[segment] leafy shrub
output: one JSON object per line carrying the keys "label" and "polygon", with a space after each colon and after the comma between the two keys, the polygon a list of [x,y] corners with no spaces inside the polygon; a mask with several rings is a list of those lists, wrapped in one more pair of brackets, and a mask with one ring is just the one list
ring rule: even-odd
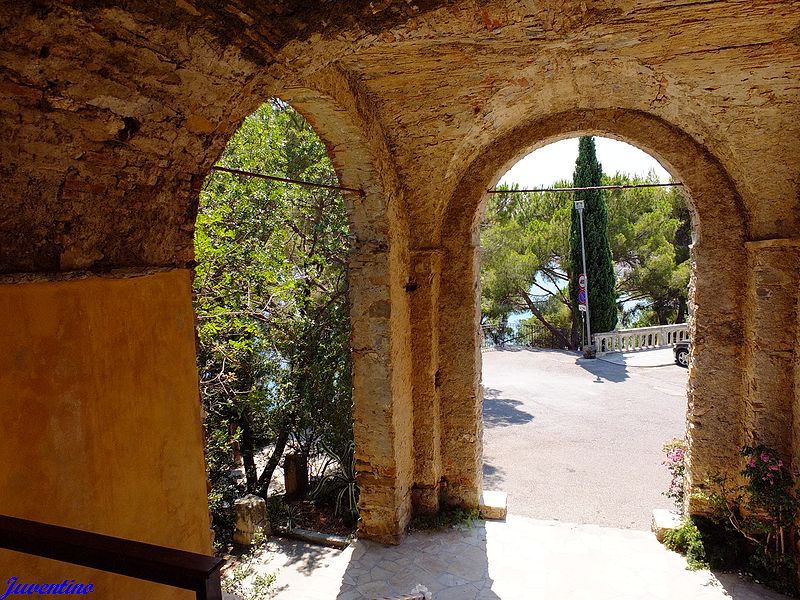
{"label": "leafy shrub", "polygon": [[417,531],[428,530],[440,530],[447,529],[464,524],[471,526],[475,520],[479,520],[479,512],[475,509],[468,510],[462,509],[447,509],[437,513],[428,515],[421,515],[414,518],[411,524],[410,528]]}
{"label": "leafy shrub", "polygon": [[312,499],[319,501],[327,497],[333,497],[335,506],[335,515],[340,516],[345,516],[356,522],[358,518],[358,504],[359,490],[356,478],[357,474],[355,463],[355,446],[354,442],[349,442],[343,452],[338,452],[323,442],[322,446],[325,452],[334,463],[334,470],[324,473],[311,494]]}
{"label": "leafy shrub", "polygon": [[268,517],[269,521],[272,526],[292,529],[298,526],[304,516],[301,508],[293,504],[289,504],[285,502],[285,498],[282,496],[271,496],[267,503]]}
{"label": "leafy shrub", "polygon": [[[795,492],[797,473],[791,471],[775,450],[764,444],[744,447],[741,452],[745,464],[740,472],[744,484],[732,483],[725,477],[717,476],[709,477],[706,482],[712,491],[701,496],[713,510],[718,530],[725,529],[736,533],[740,549],[737,558],[742,561],[740,565],[756,578],[771,587],[786,594],[798,595],[795,547],[797,540],[796,524],[800,503]],[[713,546],[719,549],[720,543],[716,539]],[[731,555],[729,550],[716,552]],[[706,543],[706,548],[710,548],[713,544]]]}
{"label": "leafy shrub", "polygon": [[685,518],[680,527],[666,532],[664,539],[664,545],[670,549],[686,556],[688,568],[694,570],[708,568],[709,566],[706,560],[706,552],[701,533],[691,518]]}
{"label": "leafy shrub", "polygon": [[231,475],[229,471],[220,471],[216,477],[212,478],[213,482],[212,488],[208,495],[209,505],[209,511],[212,517],[212,528],[214,532],[214,542],[215,550],[220,551],[232,543],[232,538],[235,525],[235,516],[233,508],[234,501],[243,494],[243,487],[238,484],[236,478]]}
{"label": "leafy shrub", "polygon": [[235,594],[244,600],[267,600],[275,594],[273,589],[277,578],[277,572],[266,574],[256,574],[253,565],[254,556],[251,551],[239,557],[237,564],[222,577],[222,590],[229,594]]}

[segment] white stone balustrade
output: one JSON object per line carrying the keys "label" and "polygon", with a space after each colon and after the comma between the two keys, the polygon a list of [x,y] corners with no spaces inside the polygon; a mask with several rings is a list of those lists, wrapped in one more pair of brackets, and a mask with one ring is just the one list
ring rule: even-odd
{"label": "white stone balustrade", "polygon": [[628,329],[621,329],[608,332],[596,333],[591,336],[598,356],[611,352],[625,352],[658,348],[669,346],[678,341],[687,341],[689,337],[688,323]]}

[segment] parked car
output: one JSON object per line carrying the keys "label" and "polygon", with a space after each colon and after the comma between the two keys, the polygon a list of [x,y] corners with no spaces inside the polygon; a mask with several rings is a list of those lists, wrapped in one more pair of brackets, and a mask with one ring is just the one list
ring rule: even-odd
{"label": "parked car", "polygon": [[683,367],[688,368],[689,353],[690,347],[690,341],[682,341],[674,343],[673,348],[675,359],[676,364]]}

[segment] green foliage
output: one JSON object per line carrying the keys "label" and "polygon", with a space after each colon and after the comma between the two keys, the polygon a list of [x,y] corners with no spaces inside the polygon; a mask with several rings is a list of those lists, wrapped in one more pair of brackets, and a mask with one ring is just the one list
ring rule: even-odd
{"label": "green foliage", "polygon": [[[221,470],[211,473],[211,489],[208,495],[209,509],[212,519],[212,524],[214,531],[214,550],[220,552],[232,543],[232,536],[235,525],[235,516],[233,510],[234,501],[244,493],[234,477],[232,477],[229,470]],[[207,454],[211,453],[207,449]]]}
{"label": "green foliage", "polygon": [[[617,283],[621,302],[634,301],[638,305],[636,310],[623,316],[623,324],[627,326],[645,326],[685,321],[688,295],[688,285],[691,267],[688,246],[691,241],[691,222],[685,198],[679,187],[667,188],[643,188],[607,191],[605,196],[609,218],[609,236],[618,278]],[[645,178],[629,178],[618,174],[613,177],[604,177],[603,185],[620,185],[658,183],[655,174]]]}
{"label": "green foliage", "polygon": [[292,529],[298,526],[302,520],[304,516],[302,508],[295,504],[286,503],[285,498],[282,494],[278,496],[272,496],[268,499],[267,504],[268,518],[271,525],[277,527],[282,527],[288,529]]}
{"label": "green foliage", "polygon": [[741,455],[747,459],[742,474],[747,482],[745,486],[746,505],[749,510],[765,515],[769,522],[769,529],[776,534],[786,528],[792,527],[796,521],[800,503],[795,492],[795,476],[780,458],[775,450],[762,444],[751,447],[744,447]]}
{"label": "green foliage", "polygon": [[697,516],[687,517],[682,521],[680,528],[665,532],[664,543],[667,548],[683,554],[687,557],[687,568],[693,570],[706,568],[731,571],[744,569],[750,556],[744,539],[731,527],[724,521]]}
{"label": "green foliage", "polygon": [[411,530],[419,531],[428,530],[442,530],[463,525],[470,526],[476,521],[480,519],[479,512],[475,509],[470,510],[460,509],[451,509],[428,515],[420,515],[414,518],[410,526]]}
{"label": "green foliage", "polygon": [[794,556],[780,553],[776,554],[767,552],[762,548],[758,548],[751,557],[749,563],[749,569],[754,578],[783,594],[798,598],[797,569]]}
{"label": "green foliage", "polygon": [[[510,313],[530,310],[535,321],[550,334],[557,347],[577,347],[577,307],[566,286],[576,273],[572,268],[570,239],[573,193],[521,193],[507,187],[507,193],[492,195],[481,230],[482,259],[481,270],[483,323],[491,336],[506,339],[514,336],[504,330]],[[617,296],[620,305],[635,303],[634,308],[622,314],[623,326],[644,326],[685,321],[690,270],[688,246],[691,240],[691,222],[686,200],[679,188],[659,188],[608,190],[604,196],[608,219],[608,242],[617,278]],[[658,182],[655,173],[643,178],[619,174],[601,177],[602,185],[635,185]],[[553,187],[571,187],[573,182],[561,181]],[[568,332],[574,328],[575,338]],[[593,320],[593,330],[599,332]]]}
{"label": "green foliage", "polygon": [[237,564],[222,577],[222,588],[223,592],[236,595],[245,600],[267,600],[274,596],[274,587],[277,577],[277,573],[261,574],[255,572],[252,552],[237,558]]}
{"label": "green foliage", "polygon": [[[558,328],[564,322],[571,323],[573,307],[564,289],[567,279],[565,258],[568,252],[569,226],[569,195],[560,193],[522,194],[510,189],[508,193],[495,195],[489,205],[481,235],[482,254],[481,273],[482,295],[482,313],[486,323],[493,323],[497,329],[501,328],[509,313],[527,310],[533,312],[535,318],[555,336],[560,347],[571,346],[572,342]],[[555,186],[566,186],[569,182],[561,182]],[[537,293],[543,295],[545,299],[535,297]],[[550,284],[542,287],[540,280]]]}
{"label": "green foliage", "polygon": [[[592,331],[603,332],[615,329],[617,322],[617,297],[614,268],[608,234],[608,215],[603,190],[582,190],[574,192],[574,201],[584,201],[583,224],[585,243],[585,257],[590,319]],[[602,168],[596,157],[594,138],[585,136],[580,138],[578,155],[573,180],[575,187],[590,187],[602,185]],[[581,243],[580,221],[578,212],[573,205],[571,217],[570,240],[570,296],[577,304],[578,284],[578,276],[583,270]]]}
{"label": "green foliage", "polygon": [[673,530],[666,531],[664,539],[664,545],[668,548],[686,556],[687,560],[687,567],[691,570],[710,568],[706,560],[706,552],[701,533],[691,518],[685,518],[682,522],[681,526]]}
{"label": "green foliage", "polygon": [[333,496],[335,505],[335,515],[340,516],[345,516],[354,521],[358,519],[358,501],[359,491],[356,479],[357,475],[355,460],[355,445],[352,441],[343,453],[339,453],[329,446],[323,443],[323,449],[333,463],[333,470],[324,473],[311,495],[315,500],[320,499],[324,496]]}
{"label": "green foliage", "polygon": [[[230,526],[231,485],[228,476],[240,450],[246,473],[246,492],[265,494],[269,479],[288,441],[308,457],[323,440],[332,447],[345,448],[352,438],[351,395],[346,263],[349,240],[344,198],[334,190],[308,188],[216,172],[209,176],[201,193],[195,238],[197,264],[194,284],[199,343],[198,354],[202,398],[206,415],[207,461],[212,489],[210,500],[218,537]],[[335,185],[337,180],[323,144],[304,120],[286,104],[273,99],[247,118],[229,143],[219,163],[224,166]],[[263,472],[258,473],[253,455],[267,445],[275,448]]]}

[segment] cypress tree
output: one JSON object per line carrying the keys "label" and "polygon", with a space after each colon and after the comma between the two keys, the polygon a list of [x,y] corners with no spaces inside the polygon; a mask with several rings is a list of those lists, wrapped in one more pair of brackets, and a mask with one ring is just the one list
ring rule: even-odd
{"label": "cypress tree", "polygon": [[[583,218],[591,329],[593,333],[612,331],[617,325],[617,311],[614,267],[608,237],[607,211],[602,190],[582,190],[574,192],[574,199],[584,202]],[[593,137],[585,136],[580,138],[579,151],[573,178],[574,187],[601,186],[602,168],[596,157],[595,145]],[[575,315],[579,314],[577,309],[578,277],[583,270],[581,252],[580,223],[578,213],[573,204],[570,236],[571,258],[570,296],[575,305]]]}

